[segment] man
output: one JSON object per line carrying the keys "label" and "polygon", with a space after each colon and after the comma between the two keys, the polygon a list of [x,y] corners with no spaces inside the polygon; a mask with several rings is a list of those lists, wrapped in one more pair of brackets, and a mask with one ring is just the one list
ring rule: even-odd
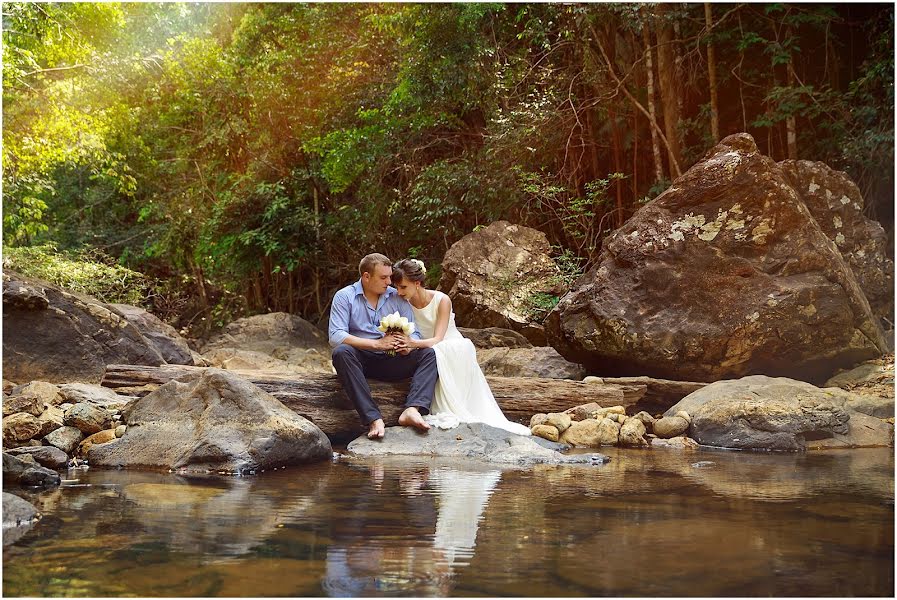
{"label": "man", "polygon": [[[404,410],[398,419],[401,426],[412,426],[423,431],[431,428],[422,417],[429,412],[438,375],[435,352],[430,348],[411,350],[405,347],[402,336],[386,335],[377,329],[383,316],[397,312],[413,321],[413,314],[408,303],[400,299],[395,288],[390,286],[392,271],[391,261],[385,256],[377,253],[364,256],[359,265],[360,281],[336,291],[331,307],[329,327],[329,340],[333,349],[332,358],[340,383],[361,417],[362,423],[369,427],[368,438],[377,439],[384,437],[385,426],[379,409],[373,399],[366,378],[393,381],[411,378],[411,384]],[[420,339],[419,333],[415,331],[412,336]]]}

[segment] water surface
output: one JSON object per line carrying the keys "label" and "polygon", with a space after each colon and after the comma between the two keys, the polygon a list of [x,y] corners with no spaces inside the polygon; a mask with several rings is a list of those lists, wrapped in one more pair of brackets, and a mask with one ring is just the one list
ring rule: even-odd
{"label": "water surface", "polygon": [[23,494],[45,513],[43,520],[3,553],[3,594],[7,596],[832,596],[892,596],[894,589],[894,457],[892,448],[796,454],[759,454],[742,452],[608,449],[610,464],[507,470],[475,463],[403,459],[336,462],[275,471],[248,478],[186,477],[173,474],[103,470],[71,471],[66,476],[79,481],[50,492]]}

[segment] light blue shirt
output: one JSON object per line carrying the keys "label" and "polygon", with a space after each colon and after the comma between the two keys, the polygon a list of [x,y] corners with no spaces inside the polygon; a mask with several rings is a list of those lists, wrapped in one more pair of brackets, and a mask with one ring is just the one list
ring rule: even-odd
{"label": "light blue shirt", "polygon": [[[410,304],[399,296],[395,288],[388,286],[386,292],[379,297],[376,309],[371,307],[364,295],[361,280],[338,290],[334,296],[331,307],[328,332],[330,345],[334,348],[338,346],[350,335],[367,339],[378,339],[383,337],[384,333],[378,330],[382,317],[395,312],[413,322],[413,313]],[[416,329],[411,337],[421,339],[419,333]]]}

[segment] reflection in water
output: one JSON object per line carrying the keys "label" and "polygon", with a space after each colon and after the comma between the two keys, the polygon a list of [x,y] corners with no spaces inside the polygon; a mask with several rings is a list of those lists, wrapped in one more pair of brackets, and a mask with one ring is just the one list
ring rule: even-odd
{"label": "reflection in water", "polygon": [[[397,540],[398,531],[376,531],[368,539],[359,539],[353,532],[348,536],[352,543],[344,544],[335,543],[327,551],[327,571],[323,587],[330,596],[370,596],[399,593],[412,587],[418,595],[449,596],[455,570],[466,565],[473,556],[478,528],[490,496],[501,478],[501,470],[468,465],[464,468],[425,463],[407,471],[400,472],[394,481],[395,488],[385,483],[385,465],[375,463],[370,465],[371,487],[375,494],[387,493],[386,501],[394,505],[397,491],[401,502],[400,515],[405,519],[418,524],[426,535],[410,540]],[[367,496],[358,500],[354,513],[365,515],[363,509],[373,501]]]}
{"label": "reflection in water", "polygon": [[93,470],[68,474],[82,486],[21,494],[44,512],[44,519],[3,553],[3,595],[12,596],[592,596],[890,596],[894,586],[894,455],[891,449],[788,454],[608,449],[612,462],[599,466],[550,466],[499,471],[492,465],[404,458],[328,463],[277,471],[250,478],[199,478],[159,473]]}

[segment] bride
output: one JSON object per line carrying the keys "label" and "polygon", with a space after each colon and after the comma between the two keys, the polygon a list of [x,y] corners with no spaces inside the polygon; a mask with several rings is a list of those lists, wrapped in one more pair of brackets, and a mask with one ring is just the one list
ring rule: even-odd
{"label": "bride", "polygon": [[506,420],[498,405],[478,364],[474,345],[457,330],[450,298],[442,292],[425,289],[422,284],[426,273],[423,262],[416,259],[403,259],[393,266],[392,282],[401,297],[411,304],[416,326],[422,338],[417,340],[405,335],[403,343],[406,348],[421,348],[432,347],[436,355],[439,376],[429,414],[425,419],[432,425],[447,429],[455,426],[460,422],[480,422],[521,435],[530,435],[529,427]]}

